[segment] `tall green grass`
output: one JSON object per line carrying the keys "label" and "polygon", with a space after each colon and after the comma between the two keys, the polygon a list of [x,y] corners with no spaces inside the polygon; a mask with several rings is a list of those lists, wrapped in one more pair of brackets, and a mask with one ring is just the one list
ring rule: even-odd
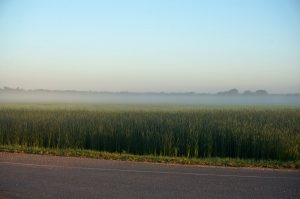
{"label": "tall green grass", "polygon": [[221,157],[284,160],[299,160],[300,156],[300,109],[294,109],[227,109],[217,109],[177,110],[163,111],[158,110],[152,111],[142,110],[104,111],[98,110],[94,111],[86,110],[66,110],[28,109],[1,108],[0,113],[0,145],[23,145],[32,147],[86,149],[113,152],[123,152],[140,155],[147,155],[180,156],[196,158],[201,157]]}

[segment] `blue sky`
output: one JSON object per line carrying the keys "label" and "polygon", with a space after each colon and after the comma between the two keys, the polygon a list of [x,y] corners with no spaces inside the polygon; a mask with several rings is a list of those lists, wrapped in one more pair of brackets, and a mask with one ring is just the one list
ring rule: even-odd
{"label": "blue sky", "polygon": [[267,89],[268,91],[277,93],[300,92],[300,1],[294,0],[208,1],[144,0],[70,1],[34,1],[0,0],[0,86],[33,88],[121,91],[156,91],[179,92],[187,91],[204,92],[214,92],[231,88],[243,90]]}

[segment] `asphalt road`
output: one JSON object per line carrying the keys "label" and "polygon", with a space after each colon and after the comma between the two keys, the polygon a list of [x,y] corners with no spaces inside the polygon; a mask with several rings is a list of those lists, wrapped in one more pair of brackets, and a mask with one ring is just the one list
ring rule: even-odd
{"label": "asphalt road", "polygon": [[145,198],[238,198],[300,198],[300,172],[298,171],[233,168],[191,166],[156,164],[92,159],[34,155],[11,153],[0,153],[0,199],[7,198],[56,198],[118,198],[122,199]]}

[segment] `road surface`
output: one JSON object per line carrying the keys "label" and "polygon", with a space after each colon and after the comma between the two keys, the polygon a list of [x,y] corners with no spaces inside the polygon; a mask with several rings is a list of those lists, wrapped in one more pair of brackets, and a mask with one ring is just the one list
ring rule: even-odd
{"label": "road surface", "polygon": [[10,153],[0,153],[0,199],[7,198],[35,198],[39,199],[44,198],[114,198],[119,199],[147,198],[151,199],[156,198],[243,198],[300,198],[300,171],[251,169],[241,168],[206,167],[142,163],[122,161],[101,160],[85,158],[64,157]]}

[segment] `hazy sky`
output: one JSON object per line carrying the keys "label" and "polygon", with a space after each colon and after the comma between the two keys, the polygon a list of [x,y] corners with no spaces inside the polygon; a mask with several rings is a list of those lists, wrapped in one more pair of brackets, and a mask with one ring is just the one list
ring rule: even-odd
{"label": "hazy sky", "polygon": [[121,91],[181,91],[214,92],[235,87],[241,90],[266,89],[271,92],[300,92],[300,0],[269,0],[227,1],[153,0],[136,0],[78,1],[0,0],[0,86],[21,87],[29,89],[34,88]]}

